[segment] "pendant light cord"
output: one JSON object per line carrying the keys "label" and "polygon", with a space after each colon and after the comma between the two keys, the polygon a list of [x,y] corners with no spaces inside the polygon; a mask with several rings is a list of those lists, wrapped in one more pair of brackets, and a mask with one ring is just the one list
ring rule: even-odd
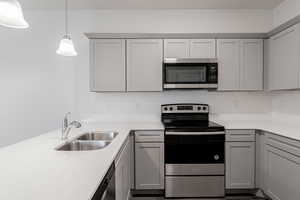
{"label": "pendant light cord", "polygon": [[68,0],[65,0],[65,27],[66,35],[69,36],[69,32],[68,27],[69,29],[68,24]]}

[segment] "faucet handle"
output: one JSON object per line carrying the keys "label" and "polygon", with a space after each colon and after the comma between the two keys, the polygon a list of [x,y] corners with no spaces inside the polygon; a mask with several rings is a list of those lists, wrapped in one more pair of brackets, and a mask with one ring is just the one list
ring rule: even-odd
{"label": "faucet handle", "polygon": [[71,115],[71,112],[67,112],[64,117],[63,122],[63,128],[66,129],[68,127],[69,123],[68,117]]}

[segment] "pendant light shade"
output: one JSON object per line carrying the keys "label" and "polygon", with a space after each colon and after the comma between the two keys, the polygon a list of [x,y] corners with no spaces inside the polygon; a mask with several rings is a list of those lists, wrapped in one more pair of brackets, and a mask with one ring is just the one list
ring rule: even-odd
{"label": "pendant light shade", "polygon": [[66,34],[65,34],[60,42],[59,48],[57,49],[56,53],[63,56],[77,56],[77,52],[76,51],[72,40],[70,34],[69,36],[68,27],[68,2],[69,1],[65,0],[65,30]]}
{"label": "pendant light shade", "polygon": [[71,36],[65,35],[60,42],[60,44],[58,50],[57,49],[56,53],[63,56],[77,56],[77,53],[74,47],[74,45],[72,39],[69,37]]}
{"label": "pendant light shade", "polygon": [[25,21],[20,3],[16,0],[0,0],[0,25],[1,25],[12,28],[24,29],[29,27],[29,24]]}

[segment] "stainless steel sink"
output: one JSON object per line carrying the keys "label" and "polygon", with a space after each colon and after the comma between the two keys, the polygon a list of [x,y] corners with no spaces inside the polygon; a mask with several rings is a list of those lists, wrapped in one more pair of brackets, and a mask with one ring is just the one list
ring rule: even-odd
{"label": "stainless steel sink", "polygon": [[85,141],[111,141],[119,134],[116,132],[110,131],[112,132],[93,132],[84,134],[76,138],[76,140]]}
{"label": "stainless steel sink", "polygon": [[58,151],[87,151],[103,149],[104,148],[110,144],[110,141],[83,141],[75,140],[67,143],[56,149]]}

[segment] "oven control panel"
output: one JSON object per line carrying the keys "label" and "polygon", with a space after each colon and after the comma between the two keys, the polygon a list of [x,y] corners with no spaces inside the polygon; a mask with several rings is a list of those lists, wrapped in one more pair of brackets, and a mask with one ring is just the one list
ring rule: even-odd
{"label": "oven control panel", "polygon": [[164,113],[209,113],[209,106],[206,104],[170,104],[166,105],[162,105],[162,109],[161,112]]}

